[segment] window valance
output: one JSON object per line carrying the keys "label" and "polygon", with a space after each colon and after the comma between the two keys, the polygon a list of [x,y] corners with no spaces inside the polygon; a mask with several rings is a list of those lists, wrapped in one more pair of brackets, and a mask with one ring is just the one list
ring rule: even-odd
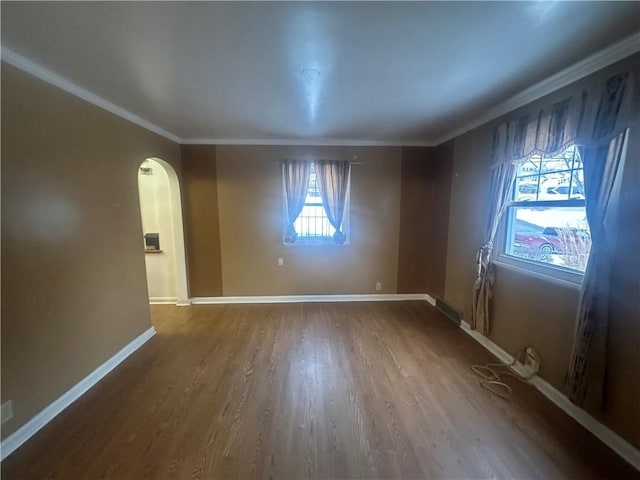
{"label": "window valance", "polygon": [[537,154],[552,156],[563,150],[570,144],[575,143],[589,148],[606,145],[619,134],[637,121],[639,112],[639,101],[638,86],[634,72],[626,71],[610,76],[604,80],[596,83],[569,97],[538,110],[523,114],[499,125],[493,130],[492,137],[491,162],[493,166],[527,158]]}

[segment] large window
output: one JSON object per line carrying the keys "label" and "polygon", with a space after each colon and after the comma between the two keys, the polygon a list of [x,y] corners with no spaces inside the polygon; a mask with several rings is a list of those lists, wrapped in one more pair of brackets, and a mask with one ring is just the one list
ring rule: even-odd
{"label": "large window", "polygon": [[507,256],[575,273],[581,273],[585,270],[591,245],[591,239],[585,211],[583,166],[579,148],[573,145],[553,157],[534,156],[519,165],[514,184],[512,201],[507,204],[504,252]]}

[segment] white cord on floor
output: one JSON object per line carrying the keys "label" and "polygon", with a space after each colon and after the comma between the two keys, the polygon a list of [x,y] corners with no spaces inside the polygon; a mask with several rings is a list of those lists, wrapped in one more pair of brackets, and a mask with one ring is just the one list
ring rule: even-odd
{"label": "white cord on floor", "polygon": [[[524,348],[513,357],[513,361],[509,364],[501,363],[487,363],[483,365],[472,365],[470,369],[480,377],[479,384],[488,391],[502,398],[509,399],[512,393],[512,388],[502,380],[501,375],[511,376],[524,383],[530,383],[529,380],[535,373],[525,377],[521,375],[515,370],[514,366],[518,357],[525,352]],[[500,369],[506,369],[500,373]]]}

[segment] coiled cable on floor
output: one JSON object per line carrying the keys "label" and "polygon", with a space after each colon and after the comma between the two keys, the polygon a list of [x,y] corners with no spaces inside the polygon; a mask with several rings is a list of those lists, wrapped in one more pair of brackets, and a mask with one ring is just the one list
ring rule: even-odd
{"label": "coiled cable on floor", "polygon": [[526,349],[522,349],[513,357],[513,361],[509,364],[503,363],[488,363],[481,365],[471,365],[471,370],[480,377],[479,384],[488,391],[500,397],[509,400],[512,393],[512,387],[503,381],[503,376],[510,376],[524,383],[530,383],[529,380],[536,373],[534,372],[527,376],[521,375],[514,367],[518,358],[525,353]]}

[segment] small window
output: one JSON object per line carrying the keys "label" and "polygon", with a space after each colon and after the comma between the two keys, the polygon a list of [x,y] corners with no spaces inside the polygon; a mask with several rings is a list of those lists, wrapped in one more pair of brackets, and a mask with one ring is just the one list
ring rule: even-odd
{"label": "small window", "polygon": [[[297,235],[297,239],[296,244],[320,244],[335,245],[334,236],[336,230],[331,224],[324,207],[317,175],[315,162],[310,162],[310,168],[309,181],[304,206],[294,225]],[[348,188],[341,230],[346,240],[341,244],[349,244],[349,196],[350,190]]]}
{"label": "small window", "polygon": [[335,228],[331,225],[324,209],[315,169],[315,164],[311,162],[311,169],[309,179],[309,184],[304,206],[301,213],[294,223],[299,239],[303,238],[321,240],[325,238],[330,239],[335,232]]}
{"label": "small window", "polygon": [[521,163],[518,167],[514,184],[512,201],[507,204],[505,238],[503,253],[510,257],[519,259],[580,274],[585,271],[591,245],[591,240],[585,207],[583,165],[578,146],[572,145],[555,156],[544,158],[538,154]]}

